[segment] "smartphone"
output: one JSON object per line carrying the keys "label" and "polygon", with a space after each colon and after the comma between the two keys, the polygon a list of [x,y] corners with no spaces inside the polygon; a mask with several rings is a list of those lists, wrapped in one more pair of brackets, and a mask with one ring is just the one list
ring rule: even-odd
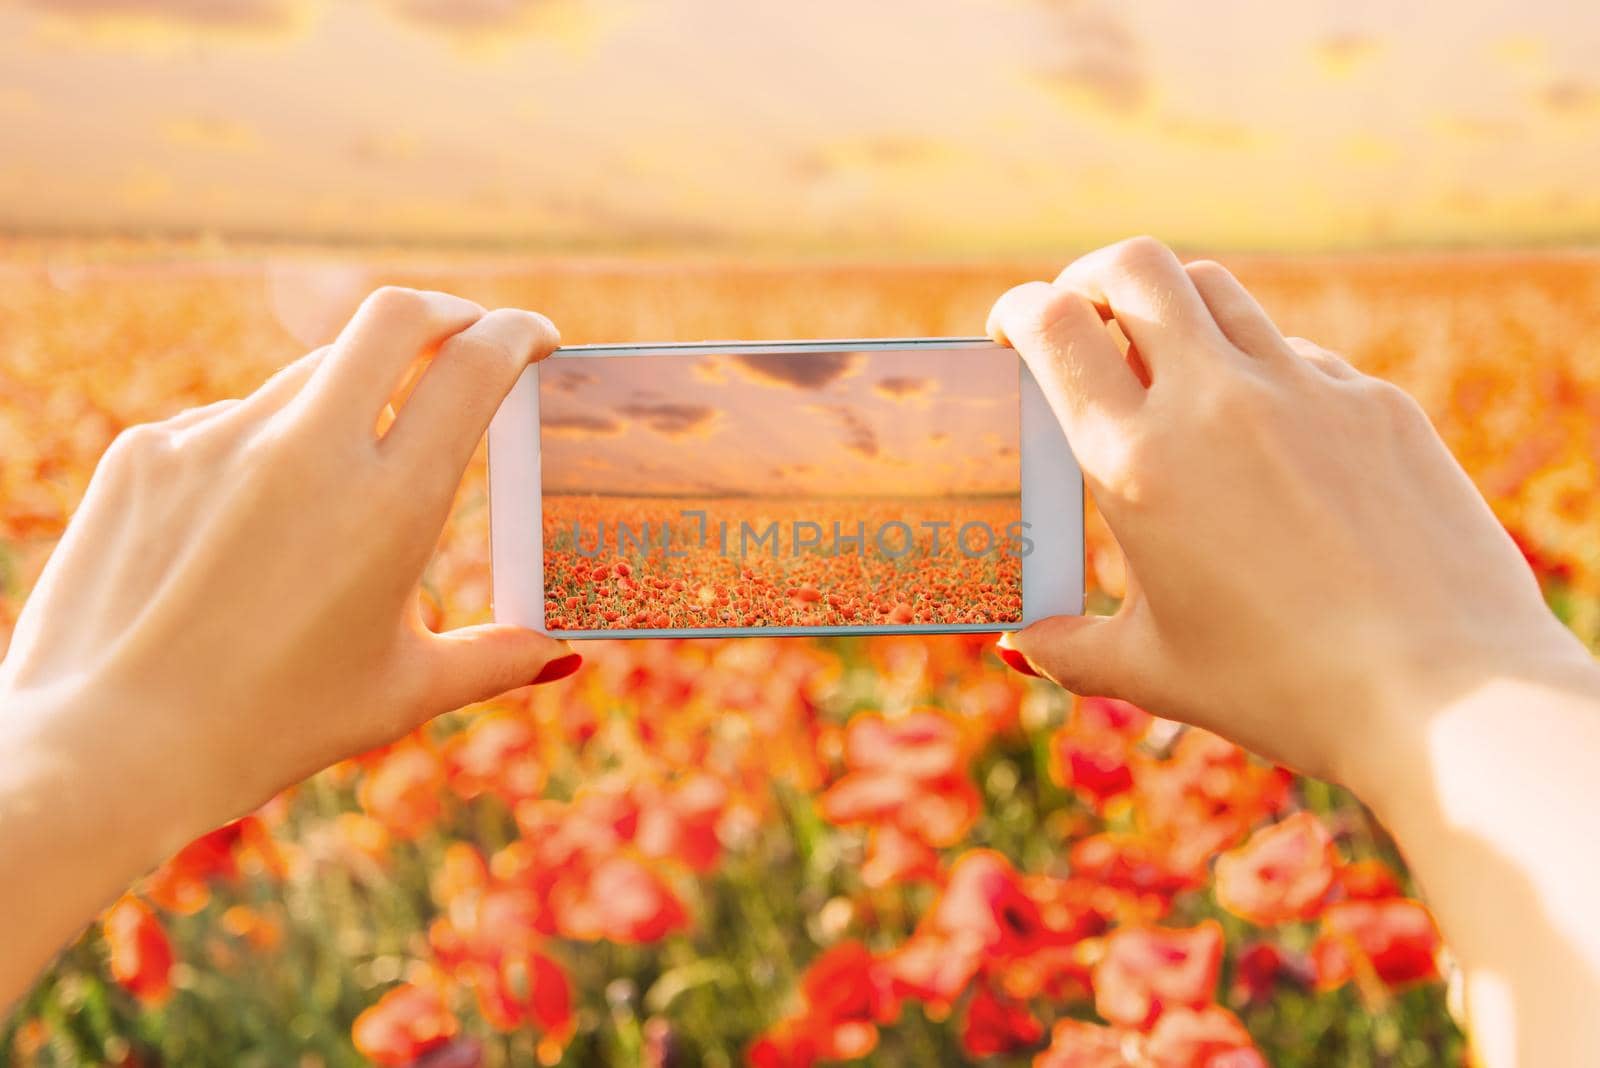
{"label": "smartphone", "polygon": [[1066,438],[1033,376],[1015,353],[984,338],[679,343],[564,347],[525,372],[500,409],[488,435],[494,617],[568,639],[996,631],[1083,609],[1083,483]]}

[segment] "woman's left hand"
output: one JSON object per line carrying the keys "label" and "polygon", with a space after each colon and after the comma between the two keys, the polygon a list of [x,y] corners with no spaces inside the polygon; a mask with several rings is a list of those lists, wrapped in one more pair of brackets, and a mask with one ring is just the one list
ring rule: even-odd
{"label": "woman's left hand", "polygon": [[[494,412],[525,367],[553,352],[560,338],[548,319],[526,311],[491,311],[448,295],[387,287],[371,295],[334,343],[288,366],[245,399],[224,401],[123,432],[102,459],[84,499],[22,612],[0,674],[0,871],[1,934],[0,1005],[80,925],[131,879],[192,837],[262,803],[281,789],[342,758],[395,739],[434,715],[521,685],[570,675],[580,661],[566,646],[532,630],[494,624],[435,634],[421,620],[416,592],[460,480]],[[414,361],[433,356],[397,414],[389,403]],[[62,873],[58,879],[16,876],[44,865]]]}

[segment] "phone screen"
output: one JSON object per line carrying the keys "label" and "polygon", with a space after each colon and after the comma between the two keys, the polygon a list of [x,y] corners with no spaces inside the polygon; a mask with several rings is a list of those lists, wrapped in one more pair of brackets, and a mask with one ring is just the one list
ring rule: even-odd
{"label": "phone screen", "polygon": [[1032,547],[1020,510],[1019,362],[1010,350],[967,348],[557,355],[540,367],[539,388],[545,623],[554,632],[701,630],[733,628],[973,628],[1016,624],[1022,617],[1022,559]]}

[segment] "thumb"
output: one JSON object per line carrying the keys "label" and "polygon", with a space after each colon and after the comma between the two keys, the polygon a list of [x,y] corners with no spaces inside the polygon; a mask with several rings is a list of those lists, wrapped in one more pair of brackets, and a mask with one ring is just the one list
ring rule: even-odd
{"label": "thumb", "polygon": [[555,681],[575,673],[583,658],[564,644],[538,631],[507,624],[487,624],[448,631],[430,638],[434,651],[429,703],[436,708],[453,709],[488,699],[518,687]]}
{"label": "thumb", "polygon": [[1120,613],[1112,616],[1054,616],[1039,621],[1021,630],[1002,634],[998,644],[998,654],[1003,661],[1019,672],[1045,677],[1078,695],[1119,697],[1125,689],[1124,666],[1128,661],[1124,647],[1126,643],[1126,616]]}

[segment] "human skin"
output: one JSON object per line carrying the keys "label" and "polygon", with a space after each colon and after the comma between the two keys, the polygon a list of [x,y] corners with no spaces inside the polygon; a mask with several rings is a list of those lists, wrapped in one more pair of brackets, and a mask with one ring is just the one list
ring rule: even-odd
{"label": "human skin", "polygon": [[[1024,284],[1004,295],[990,315],[989,332],[1021,353],[1066,429],[1090,492],[1125,553],[1129,594],[1114,615],[1047,618],[1001,640],[1002,659],[1081,693],[1127,698],[1158,714],[1208,728],[1275,761],[1352,788],[1394,833],[1463,972],[1471,1041],[1487,1066],[1600,1064],[1600,852],[1592,848],[1600,786],[1600,666],[1548,610],[1520,553],[1411,397],[1306,341],[1284,338],[1245,288],[1214,261],[1185,264],[1157,241],[1139,237],[1090,254],[1068,266],[1055,281]],[[1107,327],[1114,320],[1131,355]]]}
{"label": "human skin", "polygon": [[[125,432],[112,444],[21,614],[0,673],[0,994],[0,1008],[18,997],[52,954],[128,884],[193,838],[260,805],[279,790],[336,761],[394,740],[434,715],[524,685],[570,675],[580,660],[567,646],[535,631],[494,624],[435,634],[421,622],[417,589],[462,475],[493,413],[524,367],[552,352],[560,339],[546,318],[519,310],[492,311],[444,294],[385,288],[370,296],[336,341],[283,369],[248,398],[223,401]],[[418,359],[429,361],[396,413],[390,401]]]}

